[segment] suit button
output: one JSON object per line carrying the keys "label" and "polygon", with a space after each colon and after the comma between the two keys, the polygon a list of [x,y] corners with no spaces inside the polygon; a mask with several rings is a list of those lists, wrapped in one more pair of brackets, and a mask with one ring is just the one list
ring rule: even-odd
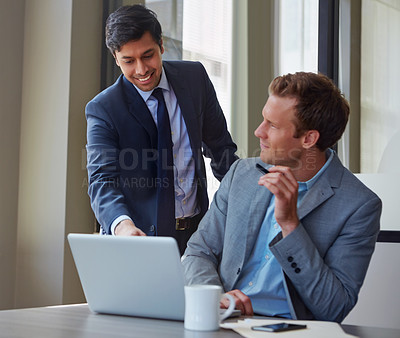
{"label": "suit button", "polygon": [[296,268],[297,266],[297,265],[294,261],[291,265],[292,268]]}
{"label": "suit button", "polygon": [[289,262],[292,262],[293,261],[293,257],[291,256],[290,256],[287,258]]}
{"label": "suit button", "polygon": [[149,230],[152,232],[156,231],[155,230],[155,226],[153,225],[151,225]]}
{"label": "suit button", "polygon": [[300,268],[296,268],[294,271],[296,272],[294,273],[300,273],[301,271],[301,269]]}

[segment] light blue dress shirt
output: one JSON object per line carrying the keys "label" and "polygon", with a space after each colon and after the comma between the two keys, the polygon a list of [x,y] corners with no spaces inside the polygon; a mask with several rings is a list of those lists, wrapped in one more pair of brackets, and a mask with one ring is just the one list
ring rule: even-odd
{"label": "light blue dress shirt", "polygon": [[[174,169],[175,203],[175,218],[190,217],[196,215],[199,211],[196,200],[197,190],[197,184],[194,184],[195,180],[195,165],[187,129],[175,94],[167,79],[165,72],[163,67],[159,85],[155,88],[161,88],[163,93],[164,98],[168,112],[171,126],[171,134],[173,145]],[[147,105],[156,125],[157,125],[157,114],[158,100],[151,95],[153,91],[143,91],[134,86]],[[131,218],[126,215],[121,215],[114,220],[111,227],[111,231],[113,235],[117,224],[123,220]]]}
{"label": "light blue dress shirt", "polygon": [[[278,316],[287,318],[291,318],[290,312],[286,296],[283,278],[283,270],[270,250],[268,245],[281,229],[274,216],[275,204],[275,196],[272,196],[254,248],[249,259],[244,265],[242,271],[241,276],[235,285],[233,289],[239,289],[251,299],[254,313],[267,316]],[[299,182],[297,206],[299,206],[307,192],[331,163],[334,151],[330,150],[330,155],[327,161],[324,165],[313,178],[306,182]]]}

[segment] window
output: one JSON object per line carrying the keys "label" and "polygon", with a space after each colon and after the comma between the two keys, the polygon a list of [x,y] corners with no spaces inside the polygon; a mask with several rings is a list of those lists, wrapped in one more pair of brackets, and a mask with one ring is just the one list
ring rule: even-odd
{"label": "window", "polygon": [[278,0],[276,3],[278,10],[278,25],[276,35],[277,54],[276,58],[278,61],[275,71],[276,75],[280,75],[302,71],[318,72],[318,0]]}
{"label": "window", "polygon": [[400,169],[399,151],[400,143],[400,101],[398,97],[399,90],[400,66],[398,61],[400,57],[400,46],[399,42],[400,26],[400,2],[391,0],[362,0],[361,45],[361,155],[361,173],[368,173],[387,172],[399,173]]}
{"label": "window", "polygon": [[145,5],[156,13],[162,28],[163,38],[163,42],[165,50],[163,57],[164,60],[178,60],[182,59],[182,27],[183,19],[182,21],[183,9],[183,0],[146,0]]}
{"label": "window", "polygon": [[[200,61],[206,69],[209,76],[215,88],[219,102],[227,120],[228,128],[230,127],[231,95],[231,73],[232,9],[232,0],[199,0],[154,0],[146,2],[146,6],[156,12],[163,29],[165,52],[163,56],[164,60],[180,59],[192,61]],[[210,160],[205,158],[207,174],[208,192],[210,202],[220,183],[213,175],[209,164]]]}
{"label": "window", "polygon": [[[218,99],[226,118],[229,130],[230,126],[231,96],[231,71],[232,11],[232,0],[204,0],[200,1],[196,0],[185,0],[183,7],[183,21],[182,56],[184,60],[199,61],[204,65],[217,93]],[[219,182],[213,175],[209,164],[210,160],[205,158],[207,173],[208,193],[210,201],[219,186]]]}

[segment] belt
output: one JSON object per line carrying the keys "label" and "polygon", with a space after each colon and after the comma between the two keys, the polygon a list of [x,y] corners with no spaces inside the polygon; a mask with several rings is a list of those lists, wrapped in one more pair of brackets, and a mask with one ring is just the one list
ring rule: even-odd
{"label": "belt", "polygon": [[176,229],[177,231],[181,231],[186,230],[198,225],[199,219],[198,215],[197,215],[193,217],[179,218],[176,219]]}

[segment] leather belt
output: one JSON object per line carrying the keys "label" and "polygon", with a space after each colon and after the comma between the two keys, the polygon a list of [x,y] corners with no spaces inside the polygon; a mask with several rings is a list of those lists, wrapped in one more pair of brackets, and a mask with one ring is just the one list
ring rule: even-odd
{"label": "leather belt", "polygon": [[197,215],[193,217],[179,218],[176,219],[176,230],[179,231],[187,230],[196,225],[198,225],[198,219]]}

